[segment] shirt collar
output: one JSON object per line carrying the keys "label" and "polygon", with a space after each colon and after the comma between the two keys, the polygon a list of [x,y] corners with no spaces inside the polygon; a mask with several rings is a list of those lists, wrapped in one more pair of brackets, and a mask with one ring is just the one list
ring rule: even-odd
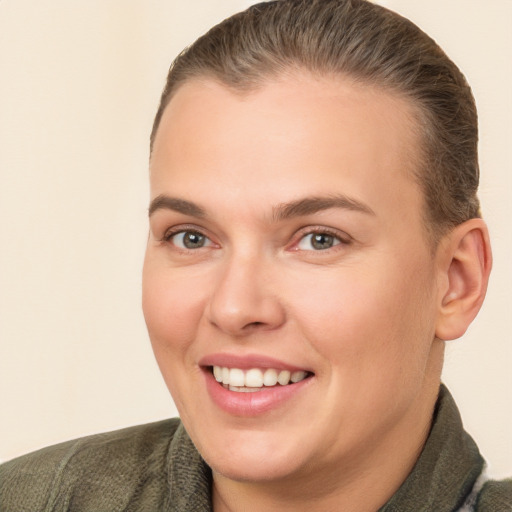
{"label": "shirt collar", "polygon": [[484,462],[474,441],[464,430],[459,412],[451,395],[445,386],[441,385],[430,433],[423,450],[412,471],[402,485],[387,504],[381,508],[378,512],[395,512],[407,510],[418,512],[434,511],[439,512],[450,512],[461,508],[483,469]]}

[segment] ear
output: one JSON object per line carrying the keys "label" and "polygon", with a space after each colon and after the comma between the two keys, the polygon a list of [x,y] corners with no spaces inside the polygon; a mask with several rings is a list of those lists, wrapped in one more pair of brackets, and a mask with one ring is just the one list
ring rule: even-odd
{"label": "ear", "polygon": [[438,318],[436,326],[436,336],[442,340],[449,340],[458,338],[463,335],[479,311],[485,297],[492,264],[492,256],[487,226],[482,219],[471,219],[453,229],[450,233],[445,236],[439,245],[437,257],[439,262],[440,278],[438,310]]}

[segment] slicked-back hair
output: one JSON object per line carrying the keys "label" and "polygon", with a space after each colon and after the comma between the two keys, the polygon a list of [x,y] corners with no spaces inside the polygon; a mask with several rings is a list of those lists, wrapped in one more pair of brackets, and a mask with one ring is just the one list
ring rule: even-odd
{"label": "slicked-back hair", "polygon": [[292,70],[305,70],[317,76],[345,76],[354,81],[378,87],[409,100],[419,113],[417,121],[421,140],[417,165],[411,171],[422,189],[424,196],[424,214],[426,226],[435,241],[449,229],[471,218],[479,217],[479,202],[477,196],[479,173],[477,149],[478,134],[476,106],[470,88],[461,72],[434,41],[410,21],[389,10],[365,0],[277,0],[258,4],[221,22],[183,51],[171,65],[151,134],[151,150],[165,108],[181,84],[196,79],[212,79],[238,92],[249,92]]}

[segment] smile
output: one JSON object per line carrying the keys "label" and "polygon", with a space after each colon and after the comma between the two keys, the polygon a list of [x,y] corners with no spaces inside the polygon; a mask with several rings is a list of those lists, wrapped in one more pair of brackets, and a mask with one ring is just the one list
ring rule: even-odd
{"label": "smile", "polygon": [[293,371],[270,368],[265,369],[255,368],[244,370],[237,368],[222,367],[214,365],[212,370],[215,380],[231,391],[238,392],[256,392],[260,391],[266,387],[285,386],[297,383],[307,378],[309,373],[303,370]]}

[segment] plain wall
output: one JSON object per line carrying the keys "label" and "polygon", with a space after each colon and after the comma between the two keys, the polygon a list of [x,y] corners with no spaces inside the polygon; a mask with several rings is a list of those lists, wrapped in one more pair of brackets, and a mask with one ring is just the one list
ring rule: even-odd
{"label": "plain wall", "polygon": [[[4,460],[39,447],[74,437],[168,417],[177,414],[153,359],[141,311],[141,271],[147,228],[148,187],[147,182],[148,136],[167,69],[173,57],[214,23],[251,3],[239,0],[195,0],[188,2],[165,0],[0,0],[0,418],[0,459]],[[512,142],[512,2],[508,0],[381,0],[383,4],[411,18],[437,40],[464,71],[476,95],[481,121],[481,199],[493,242],[495,262],[486,305],[468,333],[460,340],[448,343],[444,380],[457,398],[466,426],[489,461],[492,476],[512,474],[512,394],[512,229],[512,169],[509,149]]]}

